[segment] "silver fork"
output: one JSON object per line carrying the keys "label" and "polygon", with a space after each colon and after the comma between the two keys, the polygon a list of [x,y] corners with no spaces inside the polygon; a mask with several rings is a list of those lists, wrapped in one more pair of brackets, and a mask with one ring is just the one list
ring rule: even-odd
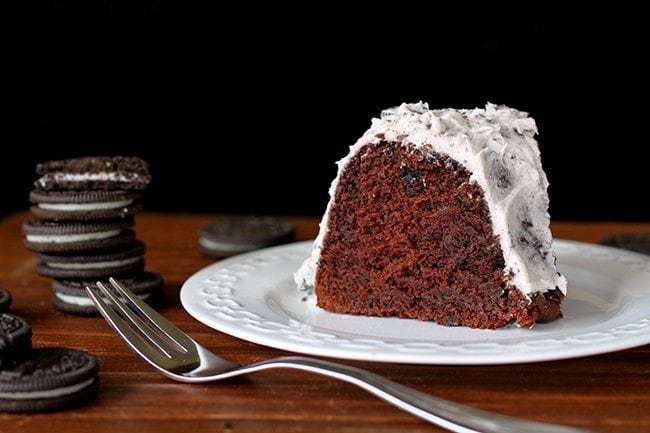
{"label": "silver fork", "polygon": [[459,433],[585,433],[589,430],[523,420],[476,409],[431,396],[389,380],[374,373],[350,366],[314,358],[295,356],[281,357],[247,365],[242,365],[222,359],[199,344],[163,317],[112,277],[109,281],[112,289],[100,282],[96,283],[100,293],[86,286],[86,292],[109,324],[132,350],[167,377],[180,382],[197,383],[216,381],[269,369],[286,368],[301,370],[319,374],[351,383],[401,409],[436,425]]}

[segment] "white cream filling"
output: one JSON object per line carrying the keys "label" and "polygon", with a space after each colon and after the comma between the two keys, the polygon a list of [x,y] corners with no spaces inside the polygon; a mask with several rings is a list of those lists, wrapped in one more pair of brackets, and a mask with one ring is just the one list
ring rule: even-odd
{"label": "white cream filling", "polygon": [[138,262],[142,257],[134,257],[128,259],[109,261],[100,262],[82,263],[72,263],[50,262],[46,262],[47,266],[54,268],[65,269],[102,269],[106,268],[117,267],[134,263]]}
{"label": "white cream filling", "polygon": [[50,390],[46,390],[22,392],[0,392],[0,399],[17,400],[30,400],[54,398],[73,394],[93,384],[96,378],[92,378],[77,384]]}
{"label": "white cream filling", "polygon": [[121,200],[119,201],[88,203],[39,203],[37,206],[42,209],[68,212],[81,211],[89,211],[98,210],[113,209],[125,207],[131,204],[134,200]]}
{"label": "white cream filling", "polygon": [[48,173],[42,176],[38,181],[41,186],[45,186],[49,180],[56,182],[76,182],[99,181],[130,182],[137,179],[141,176],[135,173],[100,172],[94,173],[87,172],[85,173],[75,173],[56,172],[52,173]]}
{"label": "white cream filling", "polygon": [[259,245],[249,244],[236,244],[226,243],[214,241],[201,237],[199,240],[199,244],[204,247],[208,249],[213,249],[226,252],[234,253],[251,251],[259,248]]}
{"label": "white cream filling", "polygon": [[65,243],[80,242],[94,240],[100,240],[105,239],[119,235],[123,231],[120,229],[92,233],[74,234],[43,235],[28,234],[26,237],[27,241],[37,243]]}
{"label": "white cream filling", "polygon": [[[55,296],[64,302],[70,304],[80,306],[92,306],[94,305],[92,300],[86,296],[78,296],[60,293],[56,292]],[[142,295],[137,295],[140,299],[145,300],[149,298],[151,294],[147,293]]]}

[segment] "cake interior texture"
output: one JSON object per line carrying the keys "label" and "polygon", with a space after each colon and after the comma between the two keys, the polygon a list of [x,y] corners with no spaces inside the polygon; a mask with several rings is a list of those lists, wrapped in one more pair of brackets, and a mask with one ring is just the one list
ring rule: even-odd
{"label": "cake interior texture", "polygon": [[382,139],[377,143],[369,143],[354,155],[341,174],[328,220],[328,231],[323,241],[314,288],[319,306],[332,312],[376,316],[392,316],[434,321],[442,325],[481,328],[498,328],[513,323],[526,327],[561,317],[560,305],[564,296],[561,291],[553,288],[527,297],[510,282],[510,277],[504,270],[503,254],[497,237],[493,231],[489,211],[480,186],[470,180],[470,173],[453,159],[438,153],[422,151]]}

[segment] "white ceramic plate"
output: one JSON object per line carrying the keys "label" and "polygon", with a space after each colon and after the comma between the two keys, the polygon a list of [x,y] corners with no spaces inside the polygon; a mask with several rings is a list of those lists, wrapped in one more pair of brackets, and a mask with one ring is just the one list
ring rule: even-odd
{"label": "white ceramic plate", "polygon": [[560,267],[569,282],[568,296],[563,305],[564,318],[548,324],[537,325],[532,330],[513,327],[496,330],[478,330],[460,327],[446,327],[427,322],[406,319],[365,317],[330,313],[316,307],[313,297],[297,290],[292,274],[309,254],[312,242],[302,242],[261,250],[227,259],[203,269],[190,278],[182,287],[181,300],[185,309],[198,320],[219,331],[259,344],[306,354],[369,361],[427,364],[449,364],[466,365],[519,363],[563,359],[609,352],[650,343],[650,259],[643,255],[603,246],[559,240],[554,245]]}

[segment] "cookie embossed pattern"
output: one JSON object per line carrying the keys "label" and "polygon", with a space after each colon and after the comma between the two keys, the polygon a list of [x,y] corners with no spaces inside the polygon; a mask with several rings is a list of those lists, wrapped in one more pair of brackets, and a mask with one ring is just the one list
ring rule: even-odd
{"label": "cookie embossed pattern", "polygon": [[568,241],[557,241],[554,246],[562,272],[569,277],[572,287],[566,302],[565,319],[526,330],[513,327],[497,330],[481,330],[458,327],[447,327],[415,320],[355,316],[329,313],[316,307],[313,297],[297,290],[291,275],[310,251],[310,242],[304,242],[266,249],[225,260],[200,271],[188,280],[182,288],[181,299],[186,310],[198,320],[220,331],[252,342],[286,350],[314,355],[372,361],[432,364],[497,364],[531,362],[570,358],[614,351],[646,344],[650,341],[650,260],[647,256],[613,248]]}

